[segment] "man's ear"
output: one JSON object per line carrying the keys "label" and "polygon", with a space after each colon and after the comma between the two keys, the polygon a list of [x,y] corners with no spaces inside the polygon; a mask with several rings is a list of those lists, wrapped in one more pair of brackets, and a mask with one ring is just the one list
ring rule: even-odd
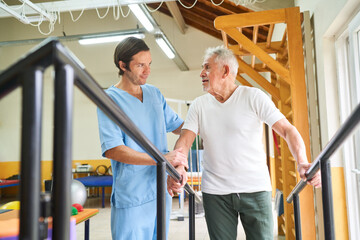
{"label": "man's ear", "polygon": [[123,61],[119,61],[119,66],[121,70],[125,72],[125,70],[127,70],[126,62],[125,64]]}
{"label": "man's ear", "polygon": [[223,78],[226,78],[229,74],[230,73],[229,66],[228,65],[224,65],[223,70],[224,68],[223,73]]}

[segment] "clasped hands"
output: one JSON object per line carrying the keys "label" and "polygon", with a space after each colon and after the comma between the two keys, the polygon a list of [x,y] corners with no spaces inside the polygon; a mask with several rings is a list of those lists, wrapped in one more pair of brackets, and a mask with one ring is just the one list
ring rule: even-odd
{"label": "clasped hands", "polygon": [[167,189],[170,195],[174,197],[174,192],[181,193],[182,191],[183,186],[186,184],[187,180],[187,173],[186,169],[188,168],[188,163],[187,156],[183,153],[182,152],[182,148],[179,148],[166,154],[165,157],[175,168],[179,174],[181,180],[179,181],[176,180],[169,176],[168,175],[167,182]]}

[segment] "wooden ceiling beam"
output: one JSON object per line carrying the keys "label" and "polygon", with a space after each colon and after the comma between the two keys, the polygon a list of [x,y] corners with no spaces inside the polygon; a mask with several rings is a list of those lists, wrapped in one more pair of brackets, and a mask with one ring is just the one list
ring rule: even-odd
{"label": "wooden ceiling beam", "polygon": [[247,8],[241,5],[237,5],[231,1],[227,0],[224,0],[221,5],[215,6],[211,1],[205,0],[199,0],[197,1],[205,4],[210,7],[218,9],[222,11],[226,14],[237,14],[242,13],[253,12],[253,10]]}
{"label": "wooden ceiling beam", "polygon": [[[190,11],[183,9],[180,10],[184,18],[186,23],[191,22],[189,21],[193,22],[199,19],[198,23],[205,26],[209,29],[213,29],[211,30],[217,31],[214,26],[214,20],[217,16],[208,13],[202,9],[199,9],[195,11]],[[252,39],[252,32],[253,32],[251,28],[243,28],[242,31],[246,37],[247,36],[250,39]],[[266,36],[262,35],[259,35],[259,39],[260,41],[264,41],[266,40]],[[213,15],[214,18],[212,20]]]}
{"label": "wooden ceiling beam", "polygon": [[166,5],[170,12],[181,33],[184,35],[187,27],[185,23],[185,21],[182,15],[176,2],[170,1],[166,1]]}
{"label": "wooden ceiling beam", "polygon": [[[196,12],[195,8],[200,9],[202,9],[207,12],[215,14],[217,16],[227,15],[231,14],[249,12],[241,9],[232,7],[228,4],[225,3],[229,0],[225,0],[221,5],[214,5],[211,1],[207,0],[197,0],[197,2],[193,8],[190,9],[184,8],[179,2],[178,5],[180,9],[185,9],[189,11],[194,11]],[[191,6],[194,2],[193,0],[181,0],[181,3],[187,6]]]}
{"label": "wooden ceiling beam", "polygon": [[[215,6],[211,1],[205,0],[198,0],[198,6],[200,9],[204,9],[208,12],[210,11],[215,13],[216,12],[221,10],[222,14],[217,14],[217,16],[228,15],[244,13],[253,12],[253,11],[249,9],[244,7],[240,7],[241,5],[236,6],[233,2],[226,0],[220,5],[219,6]],[[267,35],[268,30],[269,32],[269,27],[265,25],[259,25],[259,33],[262,35]],[[214,10],[212,11],[210,10],[205,8],[204,5],[212,9]],[[260,39],[265,39],[266,37],[262,38]],[[253,30],[248,30],[251,31]]]}
{"label": "wooden ceiling beam", "polygon": [[[222,4],[218,6],[214,5],[211,1],[205,0],[198,0],[194,7],[190,9],[185,8],[177,2],[167,2],[160,7],[159,11],[169,16],[173,16],[176,23],[177,22],[175,14],[171,13],[170,8],[168,3],[174,5],[176,4],[185,23],[190,26],[197,28],[202,31],[221,40],[223,39],[221,33],[215,29],[214,25],[214,21],[218,16],[231,15],[248,11],[253,11],[241,6],[236,6],[233,2],[229,0],[225,0]],[[257,42],[265,42],[267,39],[269,29],[268,25],[264,26],[259,25],[258,32],[258,37]],[[248,27],[242,27],[241,30],[244,35],[251,40],[253,39],[253,25]],[[191,0],[182,0],[182,3],[187,6],[191,6],[194,2]],[[236,41],[229,36],[228,38],[229,44],[236,44]],[[148,4],[148,6],[155,8],[159,6],[153,3],[152,4]],[[182,33],[185,31],[183,27],[178,27]]]}
{"label": "wooden ceiling beam", "polygon": [[194,12],[186,11],[182,11],[182,15],[184,16],[185,22],[191,20],[191,21],[195,21],[204,26],[215,31],[218,31],[214,28],[213,24],[213,21],[208,18],[204,17],[201,15],[195,14]]}
{"label": "wooden ceiling beam", "polygon": [[219,16],[224,15],[228,15],[237,13],[237,10],[235,13],[234,11],[224,7],[223,5],[224,3],[225,2],[224,0],[223,4],[219,5],[220,6],[215,6],[211,1],[205,0],[199,0],[197,1],[215,10],[216,11],[220,11],[223,13]]}
{"label": "wooden ceiling beam", "polygon": [[182,8],[180,10],[182,14],[184,13],[188,13],[193,15],[194,16],[200,16],[204,18],[206,18],[212,22],[212,26],[216,17],[218,17],[219,16],[215,13],[210,10],[212,9],[206,9],[198,5],[198,6],[193,7],[192,9],[188,9]]}
{"label": "wooden ceiling beam", "polygon": [[[199,24],[199,22],[195,20],[186,20],[186,23],[191,26],[214,37],[220,40],[222,40],[222,36],[220,31],[218,31],[215,29],[210,28],[201,24]],[[228,41],[231,44],[237,44],[237,42],[231,38],[229,36]]]}

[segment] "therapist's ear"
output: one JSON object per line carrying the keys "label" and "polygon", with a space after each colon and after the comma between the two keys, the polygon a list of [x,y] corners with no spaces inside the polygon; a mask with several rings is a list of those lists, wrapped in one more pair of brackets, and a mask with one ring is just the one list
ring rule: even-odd
{"label": "therapist's ear", "polygon": [[126,63],[122,61],[119,61],[119,66],[121,70],[125,72],[127,70],[128,70]]}

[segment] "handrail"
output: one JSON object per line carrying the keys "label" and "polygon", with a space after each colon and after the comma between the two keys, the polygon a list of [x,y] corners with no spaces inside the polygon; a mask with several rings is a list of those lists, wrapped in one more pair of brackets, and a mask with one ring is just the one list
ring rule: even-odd
{"label": "handrail", "polygon": [[[86,70],[81,62],[55,38],[48,38],[0,74],[0,99],[19,86],[23,86],[22,153],[21,157],[22,173],[23,179],[32,178],[35,172],[35,183],[28,181],[22,181],[20,188],[21,205],[20,216],[20,238],[38,239],[39,230],[35,228],[39,214],[40,188],[36,187],[40,181],[41,130],[42,92],[43,70],[53,64],[55,68],[55,105],[54,150],[54,181],[55,189],[53,202],[58,204],[63,210],[70,202],[70,183],[71,165],[72,97],[74,84],[90,99],[113,121],[151,156],[157,163],[157,181],[162,183],[157,185],[158,197],[160,192],[157,203],[158,224],[158,231],[163,229],[160,225],[165,226],[161,219],[165,217],[164,211],[165,191],[165,169],[173,179],[180,181],[180,176],[176,170],[161,153],[136,126],[113,100],[108,96]],[[56,239],[63,239],[69,231],[67,222],[70,216],[68,212],[56,209],[54,214],[53,235]],[[184,188],[189,194],[194,209],[195,199],[201,202],[201,198],[186,182]],[[195,238],[193,219],[190,219],[190,240]],[[164,239],[164,233],[159,232],[158,239]],[[195,218],[193,213],[190,218]]]}
{"label": "handrail", "polygon": [[351,133],[353,132],[360,121],[360,103],[348,118],[338,130],[332,138],[318,156],[310,167],[305,174],[306,176],[306,181],[302,180],[299,181],[287,198],[287,203],[291,203],[294,194],[299,194],[306,185],[308,181],[312,179],[316,173],[320,168],[321,161],[327,161],[332,155],[342,144]]}
{"label": "handrail", "polygon": [[313,178],[316,173],[320,168],[321,172],[322,190],[323,214],[325,239],[331,240],[335,239],[334,225],[333,202],[331,178],[330,158],[335,151],[337,150],[356,128],[360,121],[360,104],[355,109],[335,134],[315,160],[305,174],[306,178],[305,181],[301,180],[293,189],[286,200],[289,203],[293,202],[295,225],[295,234],[297,240],[301,240],[300,208],[298,195],[306,185],[309,180]]}

